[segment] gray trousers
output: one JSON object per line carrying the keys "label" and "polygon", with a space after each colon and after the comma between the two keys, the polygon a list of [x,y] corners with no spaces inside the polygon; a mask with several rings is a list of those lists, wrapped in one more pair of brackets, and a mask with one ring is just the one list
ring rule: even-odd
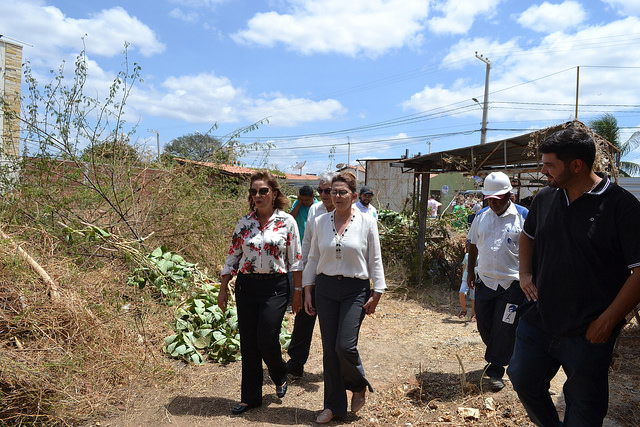
{"label": "gray trousers", "polygon": [[365,315],[363,307],[370,295],[370,285],[368,280],[331,276],[321,274],[316,277],[316,287],[315,292],[317,313],[321,330],[323,349],[324,391],[324,409],[330,409],[336,417],[344,417],[347,413],[347,398],[346,389],[355,392],[361,391],[366,387],[373,391],[365,376],[364,369],[357,348],[360,327]]}

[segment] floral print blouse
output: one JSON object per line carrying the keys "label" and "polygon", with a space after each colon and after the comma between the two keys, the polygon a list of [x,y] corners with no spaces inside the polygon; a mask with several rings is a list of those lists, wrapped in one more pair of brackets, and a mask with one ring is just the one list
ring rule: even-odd
{"label": "floral print blouse", "polygon": [[301,259],[301,245],[295,220],[291,215],[277,208],[263,228],[261,228],[256,210],[240,219],[234,231],[231,244],[222,273],[222,275],[229,274],[233,275],[238,273],[251,274],[262,274],[285,273],[292,271],[303,271],[303,265]]}

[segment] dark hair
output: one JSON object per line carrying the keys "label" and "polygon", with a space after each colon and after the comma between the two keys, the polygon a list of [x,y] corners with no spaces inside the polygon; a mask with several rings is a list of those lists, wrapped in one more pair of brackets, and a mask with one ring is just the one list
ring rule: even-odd
{"label": "dark hair", "polygon": [[308,185],[302,186],[299,190],[298,194],[302,196],[314,196],[314,191],[312,187]]}
{"label": "dark hair", "polygon": [[549,136],[539,145],[538,149],[539,153],[546,154],[555,154],[557,158],[567,164],[576,159],[580,159],[591,169],[594,163],[596,150],[594,140],[585,130],[569,127],[569,128],[558,131]]}
{"label": "dark hair", "polygon": [[[250,187],[256,181],[261,180],[267,183],[267,184],[271,189],[272,191],[276,192],[276,197],[274,201],[274,208],[280,209],[282,210],[290,204],[289,200],[282,192],[280,188],[279,183],[276,177],[267,170],[258,170],[251,175],[250,180]],[[249,195],[248,199],[251,211],[256,209],[255,204],[251,195]]]}
{"label": "dark hair", "polygon": [[340,182],[344,182],[347,186],[351,192],[356,193],[357,191],[357,187],[356,178],[354,174],[350,172],[340,172],[332,178],[331,183]]}

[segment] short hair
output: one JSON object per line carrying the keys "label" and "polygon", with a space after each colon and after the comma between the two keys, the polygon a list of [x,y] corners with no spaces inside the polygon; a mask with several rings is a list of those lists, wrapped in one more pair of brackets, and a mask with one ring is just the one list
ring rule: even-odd
{"label": "short hair", "polygon": [[[253,173],[250,178],[250,187],[256,181],[261,180],[267,183],[271,190],[277,193],[274,202],[274,208],[280,209],[282,210],[290,205],[289,199],[282,193],[279,183],[276,177],[267,170],[263,169],[264,170],[259,170]],[[254,201],[250,194],[248,197],[249,204],[252,211],[256,209]]]}
{"label": "short hair", "polygon": [[596,149],[594,140],[589,133],[585,130],[572,127],[555,132],[541,142],[538,148],[539,153],[546,154],[555,154],[557,158],[567,164],[576,159],[581,159],[591,170],[595,160]]}
{"label": "short hair", "polygon": [[324,172],[323,172],[318,176],[319,184],[331,184],[333,179],[336,174],[335,172],[331,171],[326,171]]}
{"label": "short hair", "polygon": [[352,193],[357,193],[357,187],[356,178],[354,174],[350,172],[341,172],[334,176],[331,182],[332,184],[336,182],[344,182]]}
{"label": "short hair", "polygon": [[298,194],[301,196],[314,196],[314,191],[312,187],[308,185],[305,185],[299,189]]}

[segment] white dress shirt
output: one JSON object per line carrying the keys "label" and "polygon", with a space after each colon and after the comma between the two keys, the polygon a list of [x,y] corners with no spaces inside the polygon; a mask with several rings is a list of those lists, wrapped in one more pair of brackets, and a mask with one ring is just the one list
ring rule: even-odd
{"label": "white dress shirt", "polygon": [[506,211],[500,216],[490,209],[480,212],[475,218],[468,233],[467,238],[471,243],[477,246],[479,257],[482,257],[482,263],[476,266],[475,270],[485,285],[494,291],[500,286],[506,290],[514,280],[519,280],[519,237],[525,223],[525,218],[511,201]]}
{"label": "white dress shirt", "polygon": [[308,254],[312,239],[313,231],[310,226],[313,222],[316,217],[323,214],[328,212],[326,206],[321,202],[312,205],[309,210],[307,220],[305,227],[305,234],[302,241],[302,261],[304,266],[306,263]]}
{"label": "white dress shirt", "polygon": [[312,232],[312,238],[303,274],[303,286],[313,285],[318,274],[324,274],[330,276],[341,275],[345,277],[357,278],[366,280],[371,279],[373,283],[373,290],[380,293],[384,292],[386,287],[379,240],[377,221],[371,216],[354,209],[354,216],[340,240],[340,256],[336,257],[336,247],[337,239],[334,231],[334,222],[333,217],[335,212],[323,214],[316,217],[313,222],[307,225],[308,229],[305,233]]}

